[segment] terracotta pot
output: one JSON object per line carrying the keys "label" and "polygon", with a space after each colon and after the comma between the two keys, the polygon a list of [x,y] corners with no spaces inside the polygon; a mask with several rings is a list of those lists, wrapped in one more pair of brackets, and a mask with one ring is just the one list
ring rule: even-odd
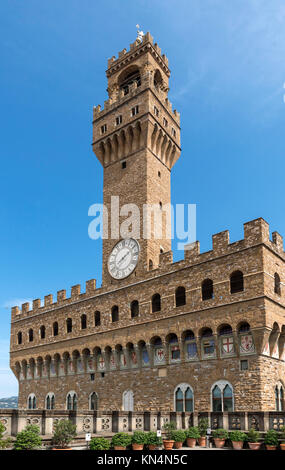
{"label": "terracotta pot", "polygon": [[224,447],[225,443],[225,439],[214,438],[215,447],[218,448],[220,448]]}
{"label": "terracotta pot", "polygon": [[114,446],[114,450],[126,450],[126,447],[120,446]]}
{"label": "terracotta pot", "polygon": [[181,442],[174,442],[174,448],[178,449],[182,448],[182,444],[184,443]]}
{"label": "terracotta pot", "polygon": [[241,450],[243,447],[243,441],[232,441],[233,449],[237,450]]}
{"label": "terracotta pot", "polygon": [[267,445],[266,443],[266,449],[269,450],[276,450],[277,446]]}
{"label": "terracotta pot", "polygon": [[196,443],[196,439],[194,438],[187,438],[186,443],[187,441],[187,446],[191,448],[195,447]]}
{"label": "terracotta pot", "polygon": [[63,451],[72,450],[72,448],[52,448],[52,450],[58,450]]}
{"label": "terracotta pot", "polygon": [[285,450],[285,442],[281,443],[280,444],[280,448],[281,450]]}
{"label": "terracotta pot", "polygon": [[164,449],[167,450],[171,450],[173,448],[174,442],[173,440],[163,440]]}
{"label": "terracotta pot", "polygon": [[143,444],[132,443],[132,449],[135,450],[143,450],[144,446]]}
{"label": "terracotta pot", "polygon": [[259,450],[261,445],[261,442],[257,442],[255,443],[249,442],[248,444],[250,449],[253,450]]}
{"label": "terracotta pot", "polygon": [[198,442],[199,446],[204,447],[206,447],[206,437],[204,436],[200,436],[202,437],[198,438]]}
{"label": "terracotta pot", "polygon": [[154,445],[148,445],[148,449],[151,450],[156,450],[156,447],[158,446]]}

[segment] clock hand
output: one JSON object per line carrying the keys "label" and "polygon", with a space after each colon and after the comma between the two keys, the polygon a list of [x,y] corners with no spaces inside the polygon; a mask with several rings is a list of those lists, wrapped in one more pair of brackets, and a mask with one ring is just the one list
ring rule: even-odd
{"label": "clock hand", "polygon": [[129,254],[129,252],[125,254],[118,262],[119,265],[121,265],[121,264],[124,260]]}

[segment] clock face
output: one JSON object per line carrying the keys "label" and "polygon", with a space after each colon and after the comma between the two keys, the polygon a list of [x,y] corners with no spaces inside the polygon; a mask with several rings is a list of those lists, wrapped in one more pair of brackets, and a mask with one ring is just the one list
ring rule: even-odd
{"label": "clock face", "polygon": [[124,239],[117,243],[114,247],[110,255],[108,262],[108,269],[111,276],[115,279],[123,279],[130,275],[136,267],[138,262],[139,252],[139,245],[137,241],[133,239]]}

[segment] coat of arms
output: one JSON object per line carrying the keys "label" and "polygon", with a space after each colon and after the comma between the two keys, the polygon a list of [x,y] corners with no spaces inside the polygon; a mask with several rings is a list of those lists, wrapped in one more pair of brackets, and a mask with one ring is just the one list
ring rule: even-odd
{"label": "coat of arms", "polygon": [[155,351],[155,356],[154,354],[155,360],[155,362],[160,363],[164,361],[164,352],[163,348],[156,348]]}
{"label": "coat of arms", "polygon": [[226,354],[232,353],[234,349],[234,346],[233,337],[224,337],[226,338],[222,338],[222,352]]}
{"label": "coat of arms", "polygon": [[241,348],[240,346],[241,352],[250,352],[254,350],[254,347],[252,335],[245,335],[241,336]]}

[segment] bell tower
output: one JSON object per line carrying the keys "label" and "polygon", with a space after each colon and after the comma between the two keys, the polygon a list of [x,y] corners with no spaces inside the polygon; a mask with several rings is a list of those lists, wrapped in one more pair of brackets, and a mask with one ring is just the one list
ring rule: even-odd
{"label": "bell tower", "polygon": [[[168,67],[168,60],[150,35],[148,32],[130,45],[130,49],[119,52],[118,58],[114,57],[108,60],[107,77],[109,98],[104,104],[104,110],[99,106],[93,108],[93,150],[104,169],[103,203],[109,212],[104,217],[103,262],[102,285],[111,283],[116,284],[131,282],[144,275],[147,271],[158,267],[160,253],[171,251],[171,239],[166,224],[168,218],[164,209],[170,202],[170,171],[180,155],[180,115],[176,110],[172,111],[172,106],[168,99],[170,71]],[[140,210],[135,215],[140,231],[133,238],[137,240],[140,250],[136,267],[127,278],[115,280],[108,271],[108,261],[113,248],[120,239],[129,238],[120,234],[121,223],[126,221],[132,212],[133,204]],[[154,205],[161,214],[160,223],[151,211],[145,212],[146,205]],[[158,239],[153,231],[161,222],[161,235]],[[144,232],[146,219],[149,223],[150,234],[146,237]]]}

